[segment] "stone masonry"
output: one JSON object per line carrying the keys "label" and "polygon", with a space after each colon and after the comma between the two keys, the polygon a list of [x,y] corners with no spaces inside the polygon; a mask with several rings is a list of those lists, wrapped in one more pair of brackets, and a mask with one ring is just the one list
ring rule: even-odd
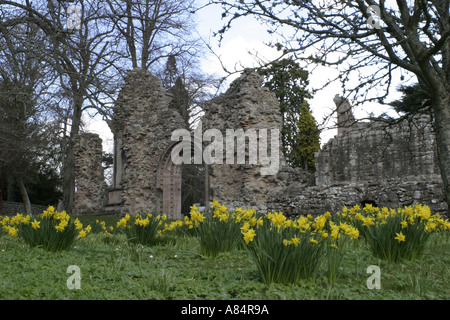
{"label": "stone masonry", "polygon": [[[172,211],[173,208],[163,208],[163,200],[162,195],[164,188],[170,187],[167,192],[174,192],[175,199],[181,195],[181,173],[176,173],[176,177],[171,176],[173,181],[159,181],[164,172],[160,172],[161,158],[171,144],[171,134],[174,129],[184,128],[185,124],[178,111],[168,108],[172,98],[166,91],[159,79],[143,69],[136,69],[129,72],[124,85],[114,107],[114,116],[112,124],[114,132],[114,185],[109,195],[109,209],[132,214],[153,212],[167,210]],[[165,168],[170,171],[178,168]],[[172,203],[179,203],[173,199]]]}
{"label": "stone masonry", "polygon": [[76,189],[74,214],[94,214],[103,210],[106,203],[106,196],[107,186],[105,181],[104,172],[102,165],[102,140],[98,134],[88,133],[81,133],[77,138],[74,150],[76,160],[75,165]]}
{"label": "stone masonry", "polygon": [[[282,151],[280,138],[275,146],[269,137],[267,142],[269,154],[276,152],[279,156],[279,167],[275,175],[261,175],[261,169],[262,165],[259,157],[257,164],[249,164],[249,148],[255,146],[246,141],[246,164],[237,164],[237,156],[233,164],[227,164],[224,154],[223,164],[215,164],[210,166],[210,197],[230,206],[255,207],[267,211],[268,199],[289,186],[294,181],[297,187],[306,186],[309,175],[302,170],[296,170],[287,166]],[[273,128],[281,132],[282,124],[282,116],[280,112],[278,101],[274,93],[263,87],[263,78],[255,73],[242,76],[233,82],[227,92],[209,102],[204,106],[205,114],[202,120],[204,129],[211,128],[219,129],[225,137],[227,130],[242,130],[246,133],[253,129],[259,133],[259,129],[267,129],[269,133]],[[259,148],[260,139],[256,139],[258,143]]]}
{"label": "stone masonry", "polygon": [[[274,175],[262,175],[263,162],[249,163],[249,153],[256,143],[243,142],[247,163],[227,163],[226,154],[214,155],[223,161],[205,166],[206,180],[205,202],[215,199],[231,208],[238,206],[244,208],[253,207],[263,213],[269,211],[281,211],[289,215],[309,214],[316,215],[327,211],[336,212],[345,207],[373,200],[378,206],[397,207],[419,203],[429,205],[434,212],[446,214],[448,209],[443,194],[443,184],[440,177],[433,131],[429,119],[422,117],[388,126],[378,122],[355,122],[349,102],[337,96],[334,100],[338,116],[338,135],[325,144],[316,155],[316,174],[312,175],[301,168],[293,168],[287,165],[281,150],[281,142],[276,147],[268,136],[269,155],[279,153],[279,167]],[[181,219],[181,165],[175,165],[171,158],[171,153],[180,142],[170,140],[175,129],[186,129],[184,121],[178,112],[170,107],[171,97],[162,85],[160,80],[145,70],[136,69],[129,72],[114,108],[114,116],[110,126],[114,134],[114,183],[109,190],[107,204],[104,209],[111,214],[164,213],[170,218]],[[213,128],[223,135],[223,142],[227,143],[227,130],[245,132],[277,129],[281,131],[282,118],[276,96],[263,86],[263,79],[255,74],[244,74],[232,83],[227,91],[204,105],[205,114],[201,121],[201,133]],[[92,144],[81,143],[77,155],[78,209],[88,211],[99,206],[100,192],[103,184],[98,168],[99,141]],[[83,167],[91,167],[93,171],[89,175]],[[261,144],[261,136],[257,135],[256,144]],[[86,193],[85,188],[93,191]]]}
{"label": "stone masonry", "polygon": [[[439,171],[436,146],[430,118],[425,116],[417,117],[391,125],[381,122],[359,122],[348,125],[347,119],[354,119],[350,109],[346,109],[347,115],[337,123],[346,129],[339,131],[338,135],[325,144],[316,155],[316,183],[299,194],[282,196],[282,202],[296,208],[297,213],[303,214],[308,213],[316,214],[327,211],[335,212],[340,210],[344,205],[350,206],[368,201],[373,201],[379,206],[383,206],[396,208],[420,203],[429,205],[434,212],[438,212],[444,215],[449,214],[443,191],[443,183]],[[338,108],[342,100],[334,99]]]}

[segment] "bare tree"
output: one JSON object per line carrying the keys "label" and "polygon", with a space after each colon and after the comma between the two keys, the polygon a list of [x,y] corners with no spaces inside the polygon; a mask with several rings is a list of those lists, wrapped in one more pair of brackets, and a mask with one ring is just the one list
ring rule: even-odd
{"label": "bare tree", "polygon": [[[204,44],[196,32],[195,14],[196,6],[196,0],[179,1],[175,0],[106,0],[108,8],[108,19],[115,28],[114,32],[119,40],[117,51],[120,56],[120,63],[115,64],[123,75],[127,69],[140,68],[151,71],[155,75],[162,79],[164,86],[178,96],[174,98],[182,104],[180,99],[184,100],[185,106],[180,110],[189,126],[190,118],[197,118],[201,112],[200,104],[208,94],[208,89],[216,85],[216,79],[195,71],[199,69],[199,56],[204,54]],[[110,129],[114,133],[115,129],[109,115],[105,115]],[[177,88],[173,87],[178,80]]]}
{"label": "bare tree", "polygon": [[122,59],[126,62],[125,66],[133,68],[140,68],[148,70],[153,66],[158,63],[162,64],[165,59],[171,56],[181,56],[187,54],[191,55],[195,53],[198,42],[192,35],[195,29],[195,25],[192,14],[195,8],[195,0],[189,0],[185,1],[169,0],[106,0],[108,7],[108,17],[114,26],[118,38],[121,42],[120,49],[122,53]]}
{"label": "bare tree", "polygon": [[[51,65],[58,77],[57,87],[63,91],[62,97],[67,103],[69,109],[66,113],[68,121],[65,134],[67,138],[62,149],[64,154],[63,163],[63,201],[65,209],[70,211],[73,207],[75,188],[74,165],[74,140],[80,129],[83,112],[89,108],[95,108],[103,111],[108,105],[115,90],[115,85],[109,86],[118,82],[117,73],[112,71],[115,62],[118,57],[113,49],[117,45],[115,40],[112,36],[113,26],[108,25],[103,15],[105,11],[100,2],[91,0],[70,2],[49,0],[33,2],[27,1],[0,1],[1,14],[6,17],[1,23],[4,29],[21,24],[28,24],[38,26],[46,36],[46,45],[43,56],[47,63]],[[69,23],[74,18],[75,22]],[[73,13],[68,9],[74,9]]]}
{"label": "bare tree", "polygon": [[111,127],[112,104],[123,81],[123,77],[128,68],[140,67],[157,71],[168,56],[187,57],[196,55],[199,46],[195,38],[194,22],[192,16],[195,1],[155,0],[109,0],[105,1],[87,0],[64,1],[50,0],[26,0],[16,1],[0,0],[0,33],[17,25],[35,25],[45,34],[45,46],[42,52],[42,61],[50,65],[57,76],[47,92],[49,101],[48,108],[61,119],[63,139],[61,143],[64,209],[70,211],[73,206],[75,189],[73,141],[78,134],[82,125],[82,115],[89,109],[101,114]]}
{"label": "bare tree", "polygon": [[34,177],[36,163],[45,155],[46,136],[42,130],[44,126],[41,115],[42,107],[36,94],[45,90],[45,83],[48,78],[46,65],[41,63],[42,48],[44,35],[37,27],[24,24],[20,24],[9,28],[0,25],[0,168],[0,176],[6,177],[9,195],[14,184],[18,187],[27,214],[31,214],[31,206],[26,185]]}
{"label": "bare tree", "polygon": [[[224,9],[223,17],[229,17],[225,26],[219,33],[227,32],[234,20],[250,15],[267,24],[273,33],[277,33],[283,40],[276,44],[285,54],[293,54],[299,59],[312,63],[338,67],[341,72],[336,80],[342,81],[345,95],[360,103],[370,101],[383,101],[390,93],[395,77],[403,81],[405,76],[416,78],[430,93],[438,151],[440,170],[444,184],[447,203],[450,205],[450,90],[449,86],[450,70],[450,40],[449,0],[417,0],[413,1],[399,0],[366,0],[344,1],[333,0],[313,1],[279,1],[259,0],[219,1],[211,0],[210,4],[221,4]],[[356,84],[351,82],[356,78]]]}

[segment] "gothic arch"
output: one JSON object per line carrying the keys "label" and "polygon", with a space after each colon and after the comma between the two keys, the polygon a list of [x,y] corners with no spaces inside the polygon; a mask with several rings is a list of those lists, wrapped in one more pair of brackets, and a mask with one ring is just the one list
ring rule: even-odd
{"label": "gothic arch", "polygon": [[[161,155],[158,165],[156,184],[156,189],[159,195],[157,206],[157,211],[167,215],[168,219],[183,219],[181,210],[182,202],[181,196],[182,192],[182,166],[173,162],[171,156],[172,151],[183,142],[181,141],[177,141],[172,143],[171,143]],[[205,204],[209,204],[209,187],[208,170],[205,163]],[[191,154],[193,155],[196,150],[202,152],[202,146],[193,142],[194,139],[191,139]]]}

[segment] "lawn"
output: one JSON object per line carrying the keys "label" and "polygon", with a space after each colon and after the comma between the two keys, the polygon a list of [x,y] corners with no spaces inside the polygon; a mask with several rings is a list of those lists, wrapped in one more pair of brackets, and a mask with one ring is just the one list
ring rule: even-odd
{"label": "lawn", "polygon": [[[220,254],[214,259],[201,256],[197,237],[175,233],[163,235],[157,245],[145,246],[129,242],[123,234],[106,235],[93,232],[86,237],[78,240],[73,248],[67,251],[52,253],[39,248],[31,248],[20,238],[13,238],[5,234],[0,237],[0,299],[50,299],[93,300],[132,299],[233,300],[304,300],[347,299],[370,300],[386,299],[403,300],[419,299],[450,300],[450,256],[449,231],[430,235],[423,258],[411,262],[389,263],[373,257],[367,248],[364,240],[353,241],[343,253],[344,257],[335,283],[331,285],[327,278],[325,261],[320,265],[317,279],[304,281],[296,285],[263,284],[255,264],[247,251],[243,248]],[[372,265],[380,267],[381,289],[368,289],[367,282],[371,274],[366,271]],[[68,266],[78,266],[80,271],[80,289],[69,289],[68,280],[73,274],[68,272]],[[95,220],[105,221],[107,226],[114,226],[119,218],[113,217],[80,218],[83,224],[95,224]]]}

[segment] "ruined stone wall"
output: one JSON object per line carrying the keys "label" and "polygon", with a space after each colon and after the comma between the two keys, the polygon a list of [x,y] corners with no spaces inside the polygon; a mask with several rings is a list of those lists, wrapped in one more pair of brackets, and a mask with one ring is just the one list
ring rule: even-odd
{"label": "ruined stone wall", "polygon": [[[228,91],[203,105],[205,114],[201,121],[201,133],[214,129],[223,136],[223,154],[214,154],[223,164],[208,164],[209,201],[216,200],[227,205],[231,210],[235,207],[247,208],[252,207],[263,213],[270,211],[281,211],[289,215],[310,214],[317,215],[328,211],[337,212],[344,206],[352,206],[368,200],[376,202],[378,206],[397,207],[419,203],[429,205],[434,212],[447,214],[447,206],[444,199],[443,185],[439,172],[434,135],[428,118],[420,118],[388,127],[375,122],[355,124],[349,127],[348,122],[354,120],[349,104],[341,99],[334,98],[338,108],[338,124],[345,127],[316,154],[316,177],[300,168],[293,168],[287,165],[282,152],[281,134],[276,145],[272,144],[270,137],[271,130],[282,130],[282,117],[275,94],[264,87],[262,78],[255,74],[245,74],[232,83]],[[129,72],[114,108],[114,116],[111,125],[114,135],[114,184],[109,193],[109,200],[106,210],[117,214],[164,213],[175,219],[181,218],[181,166],[173,163],[171,153],[177,142],[171,141],[172,132],[177,129],[185,129],[186,124],[178,112],[170,107],[171,97],[162,85],[160,80],[145,70],[136,69]],[[100,206],[104,181],[99,169],[101,165],[101,143],[95,135],[84,135],[77,146],[77,210],[92,211]],[[258,136],[264,129],[269,133],[266,150],[269,154],[278,154],[277,171],[273,174],[263,175],[261,169],[270,165],[262,163],[259,151],[256,164],[248,163],[249,152],[260,146],[260,137],[251,143],[244,142],[247,162],[239,165],[235,157],[233,164],[227,163],[227,130],[242,130],[245,134],[254,129]],[[212,142],[203,140],[203,150]],[[237,148],[233,151],[237,157]]]}
{"label": "ruined stone wall", "polygon": [[163,188],[158,183],[158,167],[161,156],[171,143],[172,130],[184,128],[185,124],[179,113],[169,107],[172,97],[167,93],[160,80],[144,69],[135,69],[129,72],[124,85],[114,107],[113,127],[115,132],[115,178],[114,186],[119,194],[115,197],[121,199],[121,212],[133,214],[161,211],[162,194]]}
{"label": "ruined stone wall", "polygon": [[102,210],[106,202],[106,192],[107,186],[105,181],[104,172],[102,165],[102,140],[98,134],[90,133],[81,133],[76,140],[74,151],[75,153],[75,178],[76,188],[74,214],[94,214]]}
{"label": "ruined stone wall", "polygon": [[355,118],[353,115],[350,102],[346,99],[343,98],[338,95],[336,95],[333,100],[336,105],[337,116],[338,134],[342,134],[351,130],[351,127],[355,125]]}
{"label": "ruined stone wall", "polygon": [[409,121],[403,121],[395,125],[388,126],[375,122],[360,123],[336,136],[323,146],[316,156],[316,186],[307,188],[295,197],[285,198],[283,202],[288,203],[299,214],[318,214],[328,211],[339,211],[344,205],[351,206],[368,200],[373,201],[379,206],[383,206],[396,208],[420,203],[429,205],[433,211],[445,215],[449,214],[443,191],[443,184],[439,171],[436,146],[430,119],[426,117],[419,117]]}
{"label": "ruined stone wall", "polygon": [[380,207],[396,208],[418,204],[424,204],[429,206],[433,213],[439,213],[443,215],[448,215],[447,206],[444,199],[442,182],[434,180],[406,180],[398,178],[382,180],[378,183],[372,182],[353,182],[329,185],[317,186],[313,186],[306,188],[299,193],[293,196],[286,195],[279,198],[280,210],[295,215],[304,215],[308,214],[317,215],[322,214],[328,211],[335,213],[341,211],[344,206],[350,207],[356,205],[361,205],[367,201],[373,201]]}
{"label": "ruined stone wall", "polygon": [[[4,201],[0,204],[2,208],[1,212],[0,210],[0,215],[9,216],[13,216],[19,213],[25,214],[25,208],[23,203],[6,201]],[[34,215],[38,215],[40,214],[48,208],[48,206],[39,205],[33,204],[31,204],[31,214]]]}
{"label": "ruined stone wall", "polygon": [[[222,164],[215,164],[210,166],[210,198],[215,199],[230,206],[250,207],[256,207],[263,210],[268,208],[269,200],[291,184],[295,184],[300,187],[307,185],[308,175],[302,170],[294,170],[287,167],[281,148],[281,134],[275,147],[270,137],[267,142],[269,153],[276,152],[279,156],[276,175],[261,175],[262,164],[259,157],[256,165],[249,163],[246,157],[246,164],[237,164],[237,157],[234,164],[227,164],[224,151]],[[254,129],[259,133],[261,129],[267,129],[269,133],[273,129],[282,130],[282,117],[276,95],[263,86],[263,79],[258,74],[245,74],[232,83],[227,92],[209,102],[204,106],[205,114],[202,120],[203,130],[214,128],[220,130],[224,136],[224,144],[227,129],[241,129],[245,132]],[[246,148],[248,156],[249,148],[259,148],[260,140],[258,139],[258,146],[247,143]]]}
{"label": "ruined stone wall", "polygon": [[420,117],[410,122],[406,120],[398,124],[388,126],[381,123],[360,123],[358,128],[336,136],[323,146],[316,156],[317,185],[327,185],[339,182],[377,181],[390,178],[397,178],[415,180],[425,177],[429,178],[440,176],[434,134],[432,130],[430,119],[426,117]]}

